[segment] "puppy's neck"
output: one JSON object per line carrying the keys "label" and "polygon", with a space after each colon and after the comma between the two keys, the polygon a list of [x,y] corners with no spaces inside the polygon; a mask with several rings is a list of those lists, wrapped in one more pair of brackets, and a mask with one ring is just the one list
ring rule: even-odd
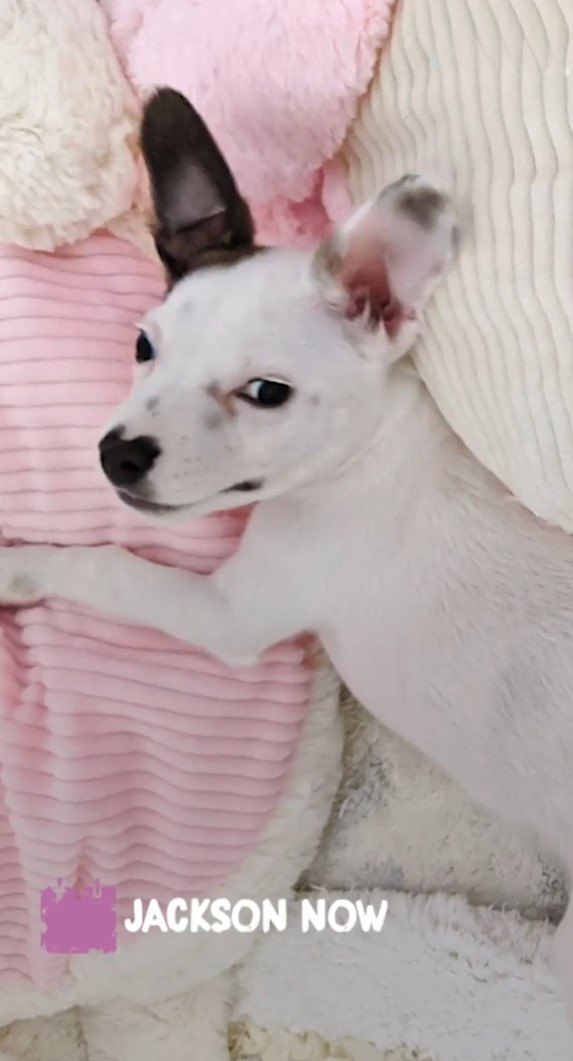
{"label": "puppy's neck", "polygon": [[410,361],[403,361],[392,369],[381,394],[379,415],[372,417],[357,446],[335,467],[292,492],[292,497],[307,501],[311,497],[315,502],[334,494],[340,498],[383,487],[393,491],[395,485],[424,473],[424,469],[436,461],[438,452],[448,440],[456,440]]}

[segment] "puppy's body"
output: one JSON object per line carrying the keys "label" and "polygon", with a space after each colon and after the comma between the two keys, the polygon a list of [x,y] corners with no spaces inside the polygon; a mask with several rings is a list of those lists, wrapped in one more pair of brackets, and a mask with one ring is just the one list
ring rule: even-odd
{"label": "puppy's body", "polygon": [[231,605],[227,613],[231,627],[223,621],[204,647],[235,662],[247,662],[276,641],[309,629],[317,634],[340,675],[354,694],[380,721],[421,749],[493,812],[536,830],[543,843],[561,856],[572,871],[573,739],[573,541],[561,532],[545,526],[523,508],[471,456],[446,425],[420,381],[409,368],[395,368],[385,398],[393,412],[345,470],[257,507],[237,557],[212,581],[214,590]]}
{"label": "puppy's body", "polygon": [[310,494],[262,506],[253,522],[249,552],[254,562],[260,538],[277,537],[275,528],[282,528],[281,550],[289,560],[281,567],[285,595],[295,600],[307,626],[316,631],[339,673],[356,697],[385,724],[425,752],[492,811],[531,828],[573,868],[571,809],[573,805],[573,542],[562,533],[545,526],[521,508],[467,452],[443,422],[421,383],[407,370],[396,369],[388,394],[393,412],[366,453],[340,478]]}
{"label": "puppy's body", "polygon": [[[259,501],[237,554],[210,578],[164,569],[111,546],[99,550],[30,548],[0,551],[0,596],[6,603],[26,603],[50,594],[67,597],[125,619],[153,626],[232,662],[248,662],[279,640],[308,631],[316,633],[350,690],[376,717],[429,755],[490,810],[530,829],[573,870],[573,540],[522,509],[454,436],[411,367],[398,363],[417,333],[421,308],[439,272],[448,265],[455,240],[455,220],[446,197],[412,177],[395,185],[322,246],[316,257],[282,252],[251,253],[248,220],[228,172],[209,171],[210,160],[224,166],[206,132],[179,97],[165,96],[148,111],[143,140],[160,218],[160,252],[178,285],[144,323],[143,373],[101,444],[103,468],[125,502],[162,518],[178,518]],[[558,934],[559,966],[573,1012],[573,909],[571,905]],[[176,145],[190,143],[189,157],[157,165],[158,131],[169,129]],[[199,172],[200,216],[178,216],[186,202],[185,179],[192,185]],[[204,258],[215,249],[217,264]]]}
{"label": "puppy's body", "polygon": [[238,553],[210,578],[164,569],[114,547],[64,550],[36,547],[1,551],[0,582],[4,601],[27,602],[49,594],[74,599],[121,618],[157,627],[235,664],[248,664],[281,639],[314,631],[349,689],[379,720],[425,752],[490,810],[530,829],[573,870],[573,540],[542,523],[521,507],[472,457],[447,426],[420,381],[408,366],[393,369],[385,397],[392,410],[347,466],[256,507]]}

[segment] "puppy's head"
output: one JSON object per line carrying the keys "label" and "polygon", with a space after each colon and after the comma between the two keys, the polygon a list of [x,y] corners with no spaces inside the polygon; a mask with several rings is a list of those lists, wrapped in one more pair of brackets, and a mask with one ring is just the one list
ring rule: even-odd
{"label": "puppy's head", "polygon": [[155,241],[168,276],[169,292],[164,303],[146,316],[135,344],[136,379],[131,394],[115,414],[99,447],[103,469],[124,502],[149,514],[172,519],[236,507],[281,494],[321,476],[349,458],[383,417],[384,377],[395,360],[408,350],[419,327],[419,312],[435,280],[450,261],[457,229],[450,203],[443,194],[419,178],[405,177],[363,207],[313,253],[257,248],[251,214],[214,139],[190,104],[179,93],[163,88],[148,102],[140,135],[156,211]]}

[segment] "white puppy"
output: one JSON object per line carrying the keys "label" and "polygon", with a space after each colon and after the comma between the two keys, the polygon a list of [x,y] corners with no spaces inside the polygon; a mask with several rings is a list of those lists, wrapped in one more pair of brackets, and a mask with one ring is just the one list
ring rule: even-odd
{"label": "white puppy", "polygon": [[[165,302],[146,317],[137,345],[138,379],[100,444],[103,469],[125,503],[162,519],[190,519],[199,514],[259,501],[238,553],[210,578],[162,568],[112,546],[97,549],[34,547],[3,549],[0,560],[0,599],[7,604],[25,604],[49,595],[65,597],[135,623],[147,624],[233,662],[251,662],[270,645],[302,632],[314,631],[352,692],[378,718],[427,754],[489,809],[536,831],[542,843],[573,869],[573,540],[525,511],[455,438],[412,368],[397,364],[419,330],[421,308],[436,278],[450,262],[457,235],[454,215],[446,196],[418,178],[406,177],[362,209],[314,254],[254,248],[251,217],[216,146],[196,113],[178,94],[164,89],[148,104],[141,136],[157,213],[156,242],[173,286]],[[560,971],[573,1010],[573,912],[571,905],[556,937]]]}

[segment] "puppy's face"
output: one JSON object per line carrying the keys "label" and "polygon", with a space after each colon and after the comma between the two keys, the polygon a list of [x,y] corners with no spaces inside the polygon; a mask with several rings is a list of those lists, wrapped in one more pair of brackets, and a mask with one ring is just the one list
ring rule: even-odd
{"label": "puppy's face", "polygon": [[255,248],[252,219],[224,160],[204,124],[184,98],[170,90],[161,90],[147,106],[142,129],[142,146],[150,176],[157,219],[155,242],[168,274],[170,290],[165,302],[144,319],[135,347],[135,383],[129,398],[116,412],[100,445],[102,468],[125,503],[163,519],[185,518],[276,496],[321,477],[349,458],[371,433],[383,412],[384,376],[392,362],[408,348],[416,332],[418,308],[451,256],[455,233],[455,221],[446,197],[417,178],[407,178],[390,188],[327,240],[315,254]]}

